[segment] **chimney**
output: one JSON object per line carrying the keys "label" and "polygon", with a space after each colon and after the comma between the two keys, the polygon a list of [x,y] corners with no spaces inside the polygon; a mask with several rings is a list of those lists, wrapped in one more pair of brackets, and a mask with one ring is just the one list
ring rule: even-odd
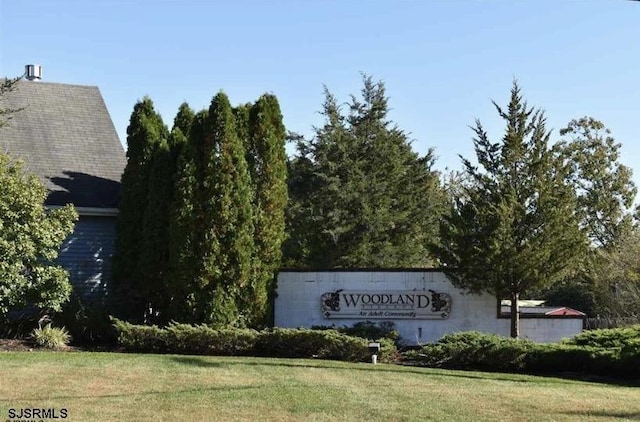
{"label": "chimney", "polygon": [[25,66],[25,78],[30,81],[38,81],[42,79],[42,67],[41,65],[33,64],[29,64]]}

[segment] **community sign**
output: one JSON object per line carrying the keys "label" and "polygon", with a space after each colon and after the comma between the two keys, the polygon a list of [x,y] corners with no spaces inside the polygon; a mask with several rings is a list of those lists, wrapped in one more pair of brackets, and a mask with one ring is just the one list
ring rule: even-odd
{"label": "community sign", "polygon": [[432,290],[418,291],[352,291],[340,289],[332,292],[326,292],[321,297],[321,304],[324,317],[328,319],[338,319],[342,318],[355,319],[446,319],[451,311],[451,296],[445,293],[439,293]]}

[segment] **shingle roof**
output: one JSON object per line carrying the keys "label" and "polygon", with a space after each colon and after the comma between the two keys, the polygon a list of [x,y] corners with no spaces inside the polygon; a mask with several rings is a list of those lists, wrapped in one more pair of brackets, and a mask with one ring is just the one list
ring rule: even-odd
{"label": "shingle roof", "polygon": [[113,208],[117,207],[120,189],[120,179],[126,163],[125,153],[98,88],[94,86],[83,86],[40,82],[20,81],[12,92],[6,93],[0,101],[0,107],[15,109],[25,107],[22,111],[15,113],[7,126],[0,128],[0,150],[25,161],[25,168],[39,176],[50,192],[47,205],[62,205],[69,203],[82,207]]}

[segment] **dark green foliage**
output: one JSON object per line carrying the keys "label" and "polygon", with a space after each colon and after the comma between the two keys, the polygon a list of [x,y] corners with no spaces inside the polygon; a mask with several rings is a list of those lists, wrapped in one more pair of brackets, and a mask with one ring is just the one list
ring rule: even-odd
{"label": "dark green foliage", "polygon": [[637,325],[629,327],[612,329],[605,329],[585,331],[564,343],[568,344],[582,346],[588,346],[602,348],[622,348],[628,345],[636,343],[640,338],[640,325]]}
{"label": "dark green foliage", "polygon": [[315,330],[274,328],[261,333],[256,343],[256,353],[261,356],[299,358],[314,358],[353,361],[366,361],[369,357],[366,340],[347,336],[331,330]]}
{"label": "dark green foliage", "polygon": [[250,354],[254,347],[257,332],[249,329],[224,329],[216,330],[205,325],[194,326],[190,325],[173,323],[165,328],[154,326],[133,325],[119,320],[114,320],[114,326],[118,333],[118,342],[125,350],[133,352],[174,353],[210,355],[245,355]]}
{"label": "dark green foliage", "polygon": [[338,327],[332,326],[313,326],[312,329],[317,330],[334,330],[349,336],[358,337],[372,341],[375,341],[381,339],[387,339],[392,341],[397,345],[401,339],[399,334],[393,322],[385,321],[378,323],[377,324],[371,321],[361,321],[349,326]]}
{"label": "dark green foliage", "polygon": [[220,93],[213,98],[209,109],[195,114],[186,103],[182,104],[169,134],[148,98],[135,106],[128,132],[129,159],[123,180],[123,195],[120,212],[115,272],[121,298],[128,298],[123,307],[130,312],[122,314],[132,321],[165,324],[172,320],[196,323],[206,322],[218,326],[265,325],[269,311],[268,300],[276,270],[280,267],[281,246],[284,236],[284,209],[286,205],[286,160],[284,148],[285,132],[277,100],[274,96],[265,95],[254,105],[248,104],[233,110],[226,95]]}
{"label": "dark green foliage", "polygon": [[139,352],[162,353],[167,350],[166,339],[166,331],[155,325],[134,325],[114,318],[114,327],[117,333],[118,342],[125,350],[133,352]]}
{"label": "dark green foliage", "polygon": [[[259,332],[247,329],[214,329],[205,325],[170,324],[166,329],[155,326],[134,325],[118,320],[114,320],[114,326],[118,334],[118,342],[126,350],[132,352],[173,353],[216,355],[243,355],[330,359],[352,361],[369,361],[368,340],[352,337],[331,330],[320,331],[316,330],[278,328]],[[397,351],[392,341],[383,338],[381,345],[380,361],[390,362],[397,358]]]}
{"label": "dark green foliage", "polygon": [[171,353],[218,355],[236,356],[249,354],[253,349],[256,339],[259,333],[250,329],[220,329],[216,330],[210,327],[203,325],[195,326],[184,324],[170,324],[166,329],[166,341]]}
{"label": "dark green foliage", "polygon": [[446,335],[437,344],[429,344],[418,350],[409,351],[404,353],[405,362],[433,367],[491,371],[557,374],[568,373],[578,374],[584,376],[592,375],[623,378],[640,378],[640,330],[637,326],[630,329],[600,330],[583,333],[568,341],[552,344],[541,344],[528,341],[475,332],[465,332]]}
{"label": "dark green foliage", "polygon": [[283,119],[277,99],[274,95],[265,94],[249,109],[247,154],[252,187],[254,193],[252,205],[255,249],[252,260],[253,264],[253,274],[247,290],[243,294],[243,308],[251,309],[250,322],[254,325],[264,325],[267,321],[270,293],[273,289],[273,282],[282,260],[282,244],[285,238],[285,211],[288,199],[285,142],[286,135]]}
{"label": "dark green foliage", "polygon": [[176,128],[169,136],[168,141],[162,140],[156,147],[152,155],[149,182],[148,199],[143,220],[142,249],[140,255],[139,267],[142,269],[144,294],[150,311],[146,317],[147,322],[165,323],[169,321],[167,313],[170,305],[170,298],[168,294],[171,274],[170,259],[171,248],[170,243],[171,210],[175,199],[175,184],[178,162],[178,157],[186,141],[180,129]]}
{"label": "dark green foliage", "polygon": [[207,113],[198,113],[195,117],[190,130],[189,142],[181,159],[177,185],[177,195],[174,207],[174,226],[172,233],[174,272],[172,278],[173,318],[188,322],[205,322],[220,326],[235,324],[241,317],[238,307],[242,292],[249,287],[251,272],[251,258],[254,246],[252,204],[253,197],[243,144],[237,136],[233,111],[225,94],[220,93],[215,96]]}
{"label": "dark green foliage", "polygon": [[370,77],[364,77],[362,99],[352,97],[346,114],[341,110],[335,97],[326,90],[322,113],[326,119],[324,125],[315,129],[315,136],[311,141],[297,136],[297,154],[289,163],[289,195],[291,200],[287,213],[289,239],[285,246],[285,265],[299,267],[322,268],[353,267],[400,267],[425,266],[433,263],[426,249],[427,243],[436,241],[437,223],[444,210],[444,197],[437,173],[433,170],[434,158],[432,150],[422,157],[412,151],[409,136],[387,118],[388,104],[383,82],[373,82]]}
{"label": "dark green foliage", "polygon": [[584,375],[594,375],[626,378],[640,376],[640,372],[633,368],[626,369],[618,351],[600,348],[587,347],[558,344],[538,345],[527,356],[526,371],[532,373],[572,373]]}
{"label": "dark green foliage", "polygon": [[175,164],[172,159],[168,143],[162,139],[155,149],[151,158],[147,202],[143,217],[141,247],[138,264],[140,281],[140,292],[149,310],[145,320],[151,322],[157,319],[166,308],[166,289],[165,285],[169,269],[169,223],[169,211],[173,198],[173,186],[171,182],[175,171]]}
{"label": "dark green foliage", "polygon": [[464,159],[465,174],[469,181],[461,189],[462,196],[455,199],[451,215],[445,217],[440,226],[440,243],[432,245],[431,250],[446,267],[446,273],[454,285],[474,293],[485,291],[512,300],[511,336],[518,337],[518,315],[517,302],[521,293],[551,285],[563,279],[581,264],[588,245],[580,230],[579,221],[575,218],[576,198],[574,190],[566,181],[567,169],[554,159],[549,143],[550,135],[546,128],[543,113],[527,107],[521,96],[519,87],[514,83],[508,108],[504,110],[494,103],[499,115],[506,123],[505,134],[501,142],[491,142],[479,121],[476,122],[474,144],[479,167]]}
{"label": "dark green foliage", "polygon": [[598,304],[593,281],[581,274],[576,274],[571,277],[553,285],[541,292],[535,292],[530,293],[530,297],[534,297],[545,300],[545,305],[552,306],[566,306],[580,311],[590,316],[598,314],[599,303]]}
{"label": "dark green foliage", "polygon": [[416,361],[427,366],[461,369],[472,369],[492,371],[512,371],[517,372],[525,367],[527,353],[536,346],[533,342],[507,338],[496,335],[473,332],[462,332],[443,336],[439,343],[426,345],[420,350],[406,352],[405,357],[408,361]]}
{"label": "dark green foliage", "polygon": [[195,117],[195,113],[189,106],[186,102],[180,105],[179,110],[174,120],[172,131],[179,129],[184,136],[188,138],[190,132],[191,126]]}
{"label": "dark green foliage", "polygon": [[85,346],[89,345],[94,346],[98,345],[109,346],[116,343],[116,333],[112,325],[109,314],[109,308],[101,301],[87,302],[73,293],[71,299],[64,306],[61,313],[54,316],[54,323],[59,326],[65,326],[71,336],[72,344],[80,346]]}
{"label": "dark green foliage", "polygon": [[[254,245],[254,232],[252,206],[253,197],[243,144],[237,136],[233,112],[226,94],[220,93],[213,98],[210,108],[205,130],[205,143],[210,152],[207,158],[203,181],[204,207],[205,216],[216,216],[205,223],[201,228],[204,232],[206,248],[203,252],[203,271],[198,277],[199,284],[214,295],[204,303],[199,303],[205,322],[224,325],[234,323],[239,317],[238,308],[232,310],[231,303],[240,301],[242,292],[249,287],[251,272],[251,261]],[[223,314],[219,311],[226,308],[227,312]]]}
{"label": "dark green foliage", "polygon": [[178,160],[178,167],[176,178],[175,198],[171,208],[170,243],[170,262],[171,270],[168,282],[168,291],[167,295],[170,299],[168,315],[170,319],[183,322],[187,321],[196,322],[192,313],[198,292],[195,280],[200,264],[198,257],[202,255],[203,233],[201,229],[203,216],[201,198],[201,183],[203,172],[202,166],[204,152],[203,147],[204,127],[208,112],[202,111],[195,115],[189,133],[189,138]]}
{"label": "dark green foliage", "polygon": [[[127,165],[123,174],[117,228],[116,250],[113,261],[113,278],[117,293],[116,298],[121,309],[120,314],[137,321],[142,321],[148,317],[152,299],[149,295],[156,291],[158,279],[153,266],[158,260],[148,255],[144,258],[144,263],[153,267],[141,266],[141,258],[146,254],[154,254],[153,250],[145,249],[157,245],[157,239],[162,237],[157,231],[158,222],[153,220],[156,216],[145,217],[150,198],[150,185],[154,187],[153,201],[155,205],[161,196],[159,187],[161,183],[157,168],[152,181],[152,174],[154,155],[161,144],[168,139],[168,131],[161,118],[155,111],[151,100],[147,96],[134,106],[127,132]],[[145,226],[155,232],[145,234]]]}
{"label": "dark green foliage", "polygon": [[171,279],[172,319],[188,322],[206,322],[217,326],[240,325],[260,326],[265,324],[268,312],[268,296],[271,290],[275,271],[280,265],[280,248],[284,235],[284,209],[286,205],[286,161],[284,147],[285,131],[276,97],[265,95],[254,105],[247,104],[232,110],[227,96],[221,93],[214,98],[208,111],[198,113],[191,121],[189,140],[180,159],[171,231],[171,258],[173,273]]}

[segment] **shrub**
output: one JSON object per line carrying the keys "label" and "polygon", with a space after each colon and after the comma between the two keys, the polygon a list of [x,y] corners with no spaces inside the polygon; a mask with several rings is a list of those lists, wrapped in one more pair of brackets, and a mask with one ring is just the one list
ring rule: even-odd
{"label": "shrub", "polygon": [[[165,328],[150,326],[135,325],[115,319],[113,324],[118,334],[118,342],[125,350],[135,352],[195,354],[216,355],[255,355],[277,357],[333,359],[351,361],[369,361],[368,341],[361,338],[348,336],[333,330],[317,330],[276,328],[259,332],[247,329],[214,329],[205,325],[171,324]],[[378,359],[382,362],[396,361],[399,355],[392,340],[381,338],[381,352]]]}
{"label": "shrub", "polygon": [[73,343],[80,345],[112,345],[116,343],[117,339],[117,334],[113,327],[105,304],[99,301],[94,301],[88,302],[76,295],[72,295],[72,297],[68,303],[63,306],[62,312],[54,317],[55,322],[66,327],[73,338]]}
{"label": "shrub", "polygon": [[168,348],[165,336],[166,330],[163,330],[156,326],[152,326],[136,325],[113,318],[113,323],[114,327],[117,332],[117,336],[118,342],[125,350],[135,352],[165,353]]}
{"label": "shrub", "polygon": [[344,335],[334,330],[321,330],[275,328],[261,332],[256,341],[256,353],[263,356],[298,358],[316,358],[355,361],[365,360],[367,349],[364,345],[365,340]]}
{"label": "shrub", "polygon": [[[301,358],[315,358],[362,362],[371,360],[368,348],[368,341],[362,338],[354,337],[343,334],[335,330],[292,329],[282,328],[274,328],[269,330],[262,331],[259,335],[256,344],[256,353],[263,356]],[[395,360],[397,356],[397,350],[393,342],[388,339],[380,339],[381,351],[379,357],[380,362],[389,362]]]}
{"label": "shrub", "polygon": [[310,329],[317,330],[334,330],[347,335],[366,339],[374,341],[382,339],[389,339],[397,343],[400,339],[400,336],[393,322],[385,321],[378,323],[377,324],[371,321],[363,321],[355,323],[351,326],[336,327],[334,326],[314,326]]}
{"label": "shrub", "polygon": [[[553,344],[538,344],[530,341],[507,338],[495,335],[475,332],[464,332],[444,336],[438,343],[426,345],[422,349],[404,352],[403,357],[406,362],[425,366],[458,369],[467,369],[491,371],[541,373],[578,373],[584,375],[593,375],[626,378],[640,376],[640,339],[625,338],[630,333],[605,333],[589,334],[577,340],[585,345],[572,344],[568,342]],[[621,347],[609,347],[615,344],[625,344]]]}
{"label": "shrub", "polygon": [[630,327],[610,329],[601,329],[586,331],[564,342],[566,344],[604,348],[621,348],[632,342],[634,342],[640,338],[640,325],[636,325]]}
{"label": "shrub", "polygon": [[533,347],[533,343],[525,340],[517,340],[496,335],[476,332],[463,332],[443,336],[438,343],[425,345],[422,349],[405,352],[405,359],[425,366],[462,369],[476,369],[494,371],[517,371],[523,368],[528,350]]}
{"label": "shrub", "polygon": [[194,325],[172,323],[165,330],[164,334],[167,351],[174,353],[180,353],[214,355],[247,355],[253,350],[257,332],[249,329],[214,329],[205,325],[192,326]]}
{"label": "shrub", "polygon": [[36,346],[56,350],[66,347],[71,339],[71,337],[65,328],[53,327],[49,324],[42,328],[40,327],[33,330],[31,336]]}
{"label": "shrub", "polygon": [[614,350],[610,350],[588,346],[579,346],[563,344],[539,344],[532,349],[527,357],[527,363],[526,368],[528,372],[537,373],[576,373],[598,375],[615,375],[618,371],[617,366],[618,352]]}

